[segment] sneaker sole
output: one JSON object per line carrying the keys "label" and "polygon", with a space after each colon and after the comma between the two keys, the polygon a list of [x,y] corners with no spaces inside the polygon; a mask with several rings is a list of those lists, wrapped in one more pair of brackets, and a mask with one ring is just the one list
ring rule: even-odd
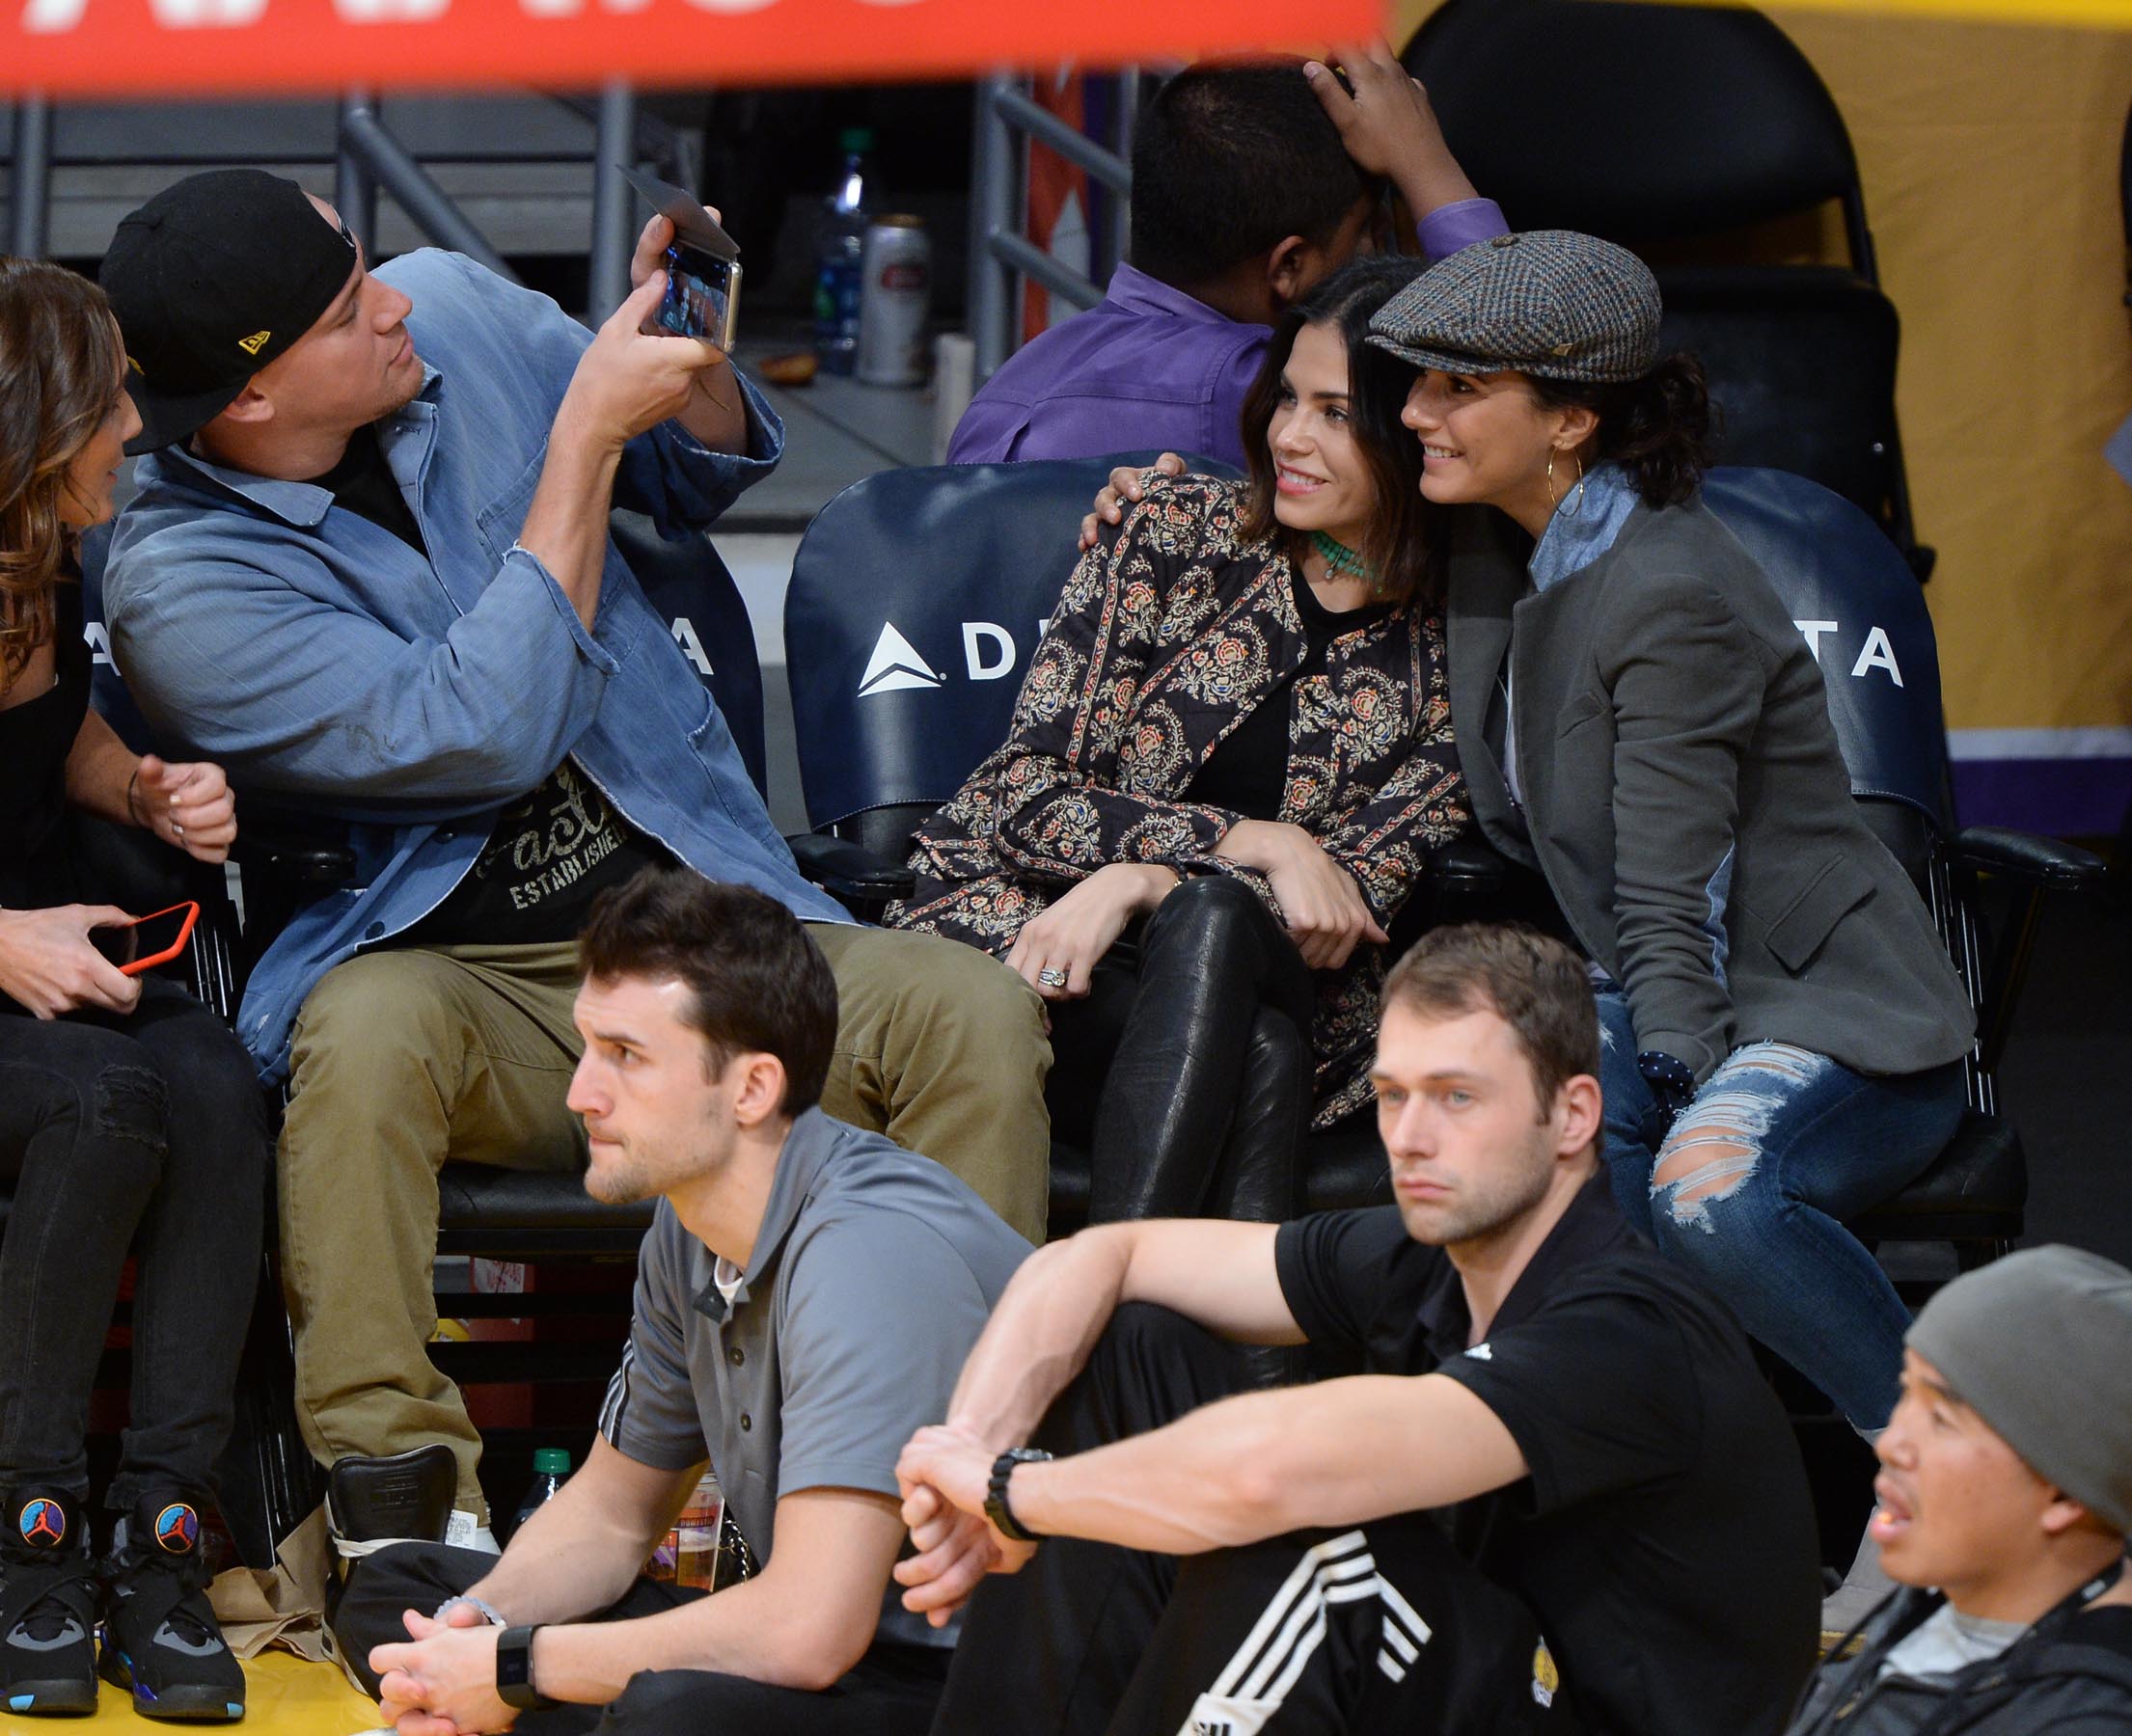
{"label": "sneaker sole", "polygon": [[83,1716],[95,1713],[97,1706],[96,1682],[62,1678],[44,1681],[15,1682],[0,1693],[0,1703],[9,1713],[31,1716]]}
{"label": "sneaker sole", "polygon": [[107,1649],[99,1662],[99,1673],[112,1684],[130,1694],[135,1712],[142,1717],[170,1722],[231,1722],[243,1719],[246,1705],[240,1700],[230,1700],[223,1689],[179,1685],[158,1695],[135,1682],[131,1671],[123,1657]]}

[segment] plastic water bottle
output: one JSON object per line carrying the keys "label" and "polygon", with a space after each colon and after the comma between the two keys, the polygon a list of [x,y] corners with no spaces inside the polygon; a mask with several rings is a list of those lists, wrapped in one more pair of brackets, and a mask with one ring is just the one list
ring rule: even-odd
{"label": "plastic water bottle", "polygon": [[543,1448],[535,1451],[533,1457],[534,1476],[516,1512],[512,1529],[514,1535],[534,1510],[556,1495],[571,1472],[571,1458],[566,1449]]}
{"label": "plastic water bottle", "polygon": [[818,245],[814,312],[816,352],[822,368],[834,374],[853,373],[859,345],[864,239],[867,216],[864,154],[874,147],[871,129],[848,128],[839,136],[843,164],[834,192],[824,202]]}

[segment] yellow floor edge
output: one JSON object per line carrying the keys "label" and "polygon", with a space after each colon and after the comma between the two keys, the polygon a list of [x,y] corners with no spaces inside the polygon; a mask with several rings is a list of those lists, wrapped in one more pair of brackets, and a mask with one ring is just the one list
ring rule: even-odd
{"label": "yellow floor edge", "polygon": [[[334,1664],[308,1662],[282,1651],[270,1651],[244,1663],[247,1679],[247,1715],[236,1727],[255,1736],[350,1736],[376,1727],[378,1707],[356,1691]],[[209,1730],[224,1726],[161,1723],[140,1718],[132,1710],[129,1695],[106,1683],[100,1685],[98,1710],[89,1718],[24,1717],[0,1710],[0,1736],[65,1736],[65,1732],[124,1730],[140,1736],[189,1729]]]}

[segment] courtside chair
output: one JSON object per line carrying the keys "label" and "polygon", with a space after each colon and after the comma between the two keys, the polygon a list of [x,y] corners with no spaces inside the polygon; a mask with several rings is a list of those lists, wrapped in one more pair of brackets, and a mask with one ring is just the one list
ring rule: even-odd
{"label": "courtside chair", "polygon": [[[1852,144],[1832,96],[1807,59],[1774,23],[1753,9],[1589,0],[1449,0],[1422,25],[1402,59],[1427,86],[1450,145],[1478,188],[1498,201],[1516,229],[1570,228],[1599,234],[1653,255],[1666,304],[1662,342],[1702,358],[1720,412],[1723,462],[1786,470],[1818,480],[1866,510],[1925,578],[1933,553],[1917,545],[1893,398],[1900,323],[1881,288]],[[1818,211],[1832,202],[1840,207],[1849,259],[1845,267],[1744,265],[1726,261],[1743,226]]]}
{"label": "courtside chair", "polygon": [[[1079,522],[1110,468],[1118,459],[898,470],[857,482],[824,507],[801,542],[786,601],[784,629],[806,818],[824,838],[876,854],[882,901],[908,891],[910,833],[1005,736],[1023,671],[1075,560]],[[1914,878],[1979,1009],[1981,1037],[1969,1063],[1970,1109],[1950,1148],[1910,1185],[1854,1226],[1869,1240],[1953,1241],[1965,1266],[2002,1252],[2020,1234],[2027,1180],[2017,1136],[2000,1112],[1993,1071],[2010,1023],[2043,891],[2088,889],[2104,872],[2097,857],[2053,841],[1995,830],[1956,831],[1949,809],[1935,639],[1911,567],[1865,511],[1812,480],[1772,470],[1720,469],[1710,476],[1706,499],[1758,558],[1818,651],[1853,788],[1869,823]],[[1481,843],[1444,853],[1400,925],[1404,935],[1431,922],[1519,909],[1517,877]],[[1366,1121],[1311,1137],[1301,1209],[1389,1199],[1374,1127]],[[1088,1153],[1059,1140],[1052,1151],[1053,1232],[1072,1226],[1086,1212]],[[1988,877],[2008,882],[2018,898],[2007,936],[1994,948],[1979,913],[1978,882]]]}

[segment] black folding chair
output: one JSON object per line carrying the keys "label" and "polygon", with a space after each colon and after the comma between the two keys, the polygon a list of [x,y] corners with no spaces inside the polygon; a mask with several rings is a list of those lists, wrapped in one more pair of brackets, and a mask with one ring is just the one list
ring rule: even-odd
{"label": "black folding chair", "polygon": [[[1893,399],[1900,323],[1879,284],[1854,154],[1840,111],[1810,63],[1772,21],[1752,9],[1590,0],[1447,0],[1408,45],[1404,64],[1427,85],[1449,143],[1477,185],[1499,202],[1517,229],[1574,228],[1654,253],[1665,303],[1664,343],[1698,353],[1710,376],[1725,463],[1790,470],[1821,482],[1864,508],[1904,553],[1921,580],[1929,574],[1933,552],[1917,544]],[[1814,211],[1832,201],[1840,204],[1850,257],[1848,268],[1681,262],[1701,243],[1754,223]]]}

